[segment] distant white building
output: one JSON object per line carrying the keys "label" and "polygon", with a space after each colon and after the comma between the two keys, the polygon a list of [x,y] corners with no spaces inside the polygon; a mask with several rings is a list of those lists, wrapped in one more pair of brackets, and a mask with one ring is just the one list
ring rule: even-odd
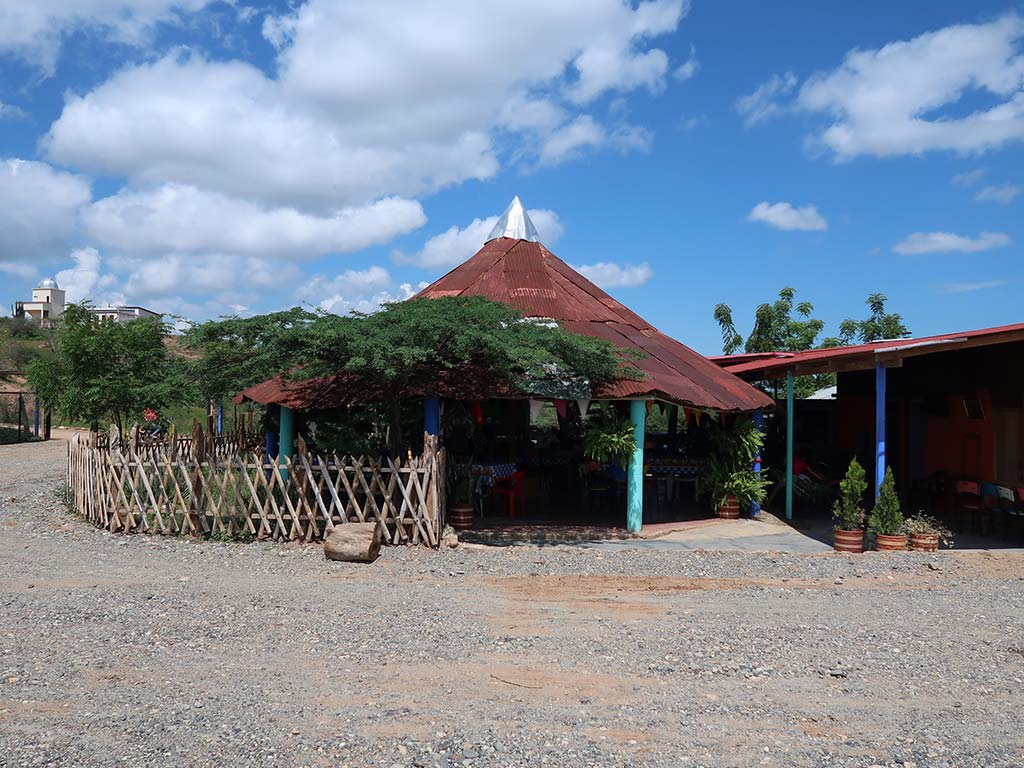
{"label": "distant white building", "polygon": [[[66,307],[65,291],[61,289],[54,278],[45,278],[32,292],[32,301],[16,302],[15,311],[46,327],[63,315]],[[107,320],[115,322],[123,322],[143,318],[161,319],[163,315],[139,306],[107,306],[105,307],[89,307],[88,311],[101,320]]]}
{"label": "distant white building", "polygon": [[89,312],[96,316],[101,320],[108,320],[121,323],[143,318],[150,318],[161,319],[162,315],[142,307],[138,306],[113,306],[111,307],[89,307]]}
{"label": "distant white building", "polygon": [[21,313],[44,326],[48,326],[63,315],[65,307],[65,291],[61,289],[53,278],[45,278],[32,292],[32,300],[25,302],[16,302],[16,312]]}

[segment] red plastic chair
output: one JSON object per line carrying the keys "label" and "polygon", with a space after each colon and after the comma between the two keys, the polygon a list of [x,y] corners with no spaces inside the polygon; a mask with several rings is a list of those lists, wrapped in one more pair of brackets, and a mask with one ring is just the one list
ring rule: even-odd
{"label": "red plastic chair", "polygon": [[496,496],[504,496],[507,516],[511,519],[515,519],[516,506],[518,505],[521,513],[525,512],[525,479],[528,473],[523,470],[518,470],[509,477],[494,483],[493,492]]}
{"label": "red plastic chair", "polygon": [[961,480],[954,483],[954,492],[956,503],[957,528],[962,530],[965,528],[976,529],[984,509],[984,505],[981,495],[981,488],[977,482]]}

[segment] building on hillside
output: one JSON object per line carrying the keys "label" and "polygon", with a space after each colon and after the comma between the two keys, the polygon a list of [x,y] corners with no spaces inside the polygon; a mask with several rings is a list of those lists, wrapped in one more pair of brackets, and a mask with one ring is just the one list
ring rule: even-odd
{"label": "building on hillside", "polygon": [[90,307],[89,312],[96,316],[101,320],[107,320],[115,322],[127,322],[133,320],[150,318],[157,319],[161,319],[163,315],[139,306],[132,306],[120,305],[118,306],[96,307]]}
{"label": "building on hillside", "polygon": [[60,288],[55,279],[46,277],[32,292],[32,300],[25,302],[16,302],[15,314],[28,317],[44,326],[48,326],[53,321],[61,317],[65,307],[65,291]]}

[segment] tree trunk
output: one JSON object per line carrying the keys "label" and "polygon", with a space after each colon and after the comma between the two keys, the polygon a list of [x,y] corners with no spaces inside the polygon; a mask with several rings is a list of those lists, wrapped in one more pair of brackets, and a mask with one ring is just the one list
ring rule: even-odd
{"label": "tree trunk", "polygon": [[380,538],[377,522],[369,523],[345,523],[335,526],[324,539],[324,550],[325,558],[329,560],[352,562],[372,562],[377,559],[380,549]]}

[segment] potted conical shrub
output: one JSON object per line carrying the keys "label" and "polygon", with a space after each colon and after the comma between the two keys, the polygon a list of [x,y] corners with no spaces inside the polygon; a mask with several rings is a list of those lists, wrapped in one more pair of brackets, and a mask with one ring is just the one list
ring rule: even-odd
{"label": "potted conical shrub", "polygon": [[864,549],[864,537],[863,524],[865,513],[862,503],[863,497],[868,487],[864,469],[854,457],[848,467],[845,477],[839,482],[839,496],[834,503],[832,512],[834,521],[834,547],[837,551],[853,553],[862,553]]}
{"label": "potted conical shrub", "polygon": [[876,535],[876,549],[880,551],[906,551],[907,537],[903,530],[904,518],[900,509],[900,504],[895,489],[894,479],[890,468],[887,468],[874,508],[871,513],[868,523],[869,527]]}

